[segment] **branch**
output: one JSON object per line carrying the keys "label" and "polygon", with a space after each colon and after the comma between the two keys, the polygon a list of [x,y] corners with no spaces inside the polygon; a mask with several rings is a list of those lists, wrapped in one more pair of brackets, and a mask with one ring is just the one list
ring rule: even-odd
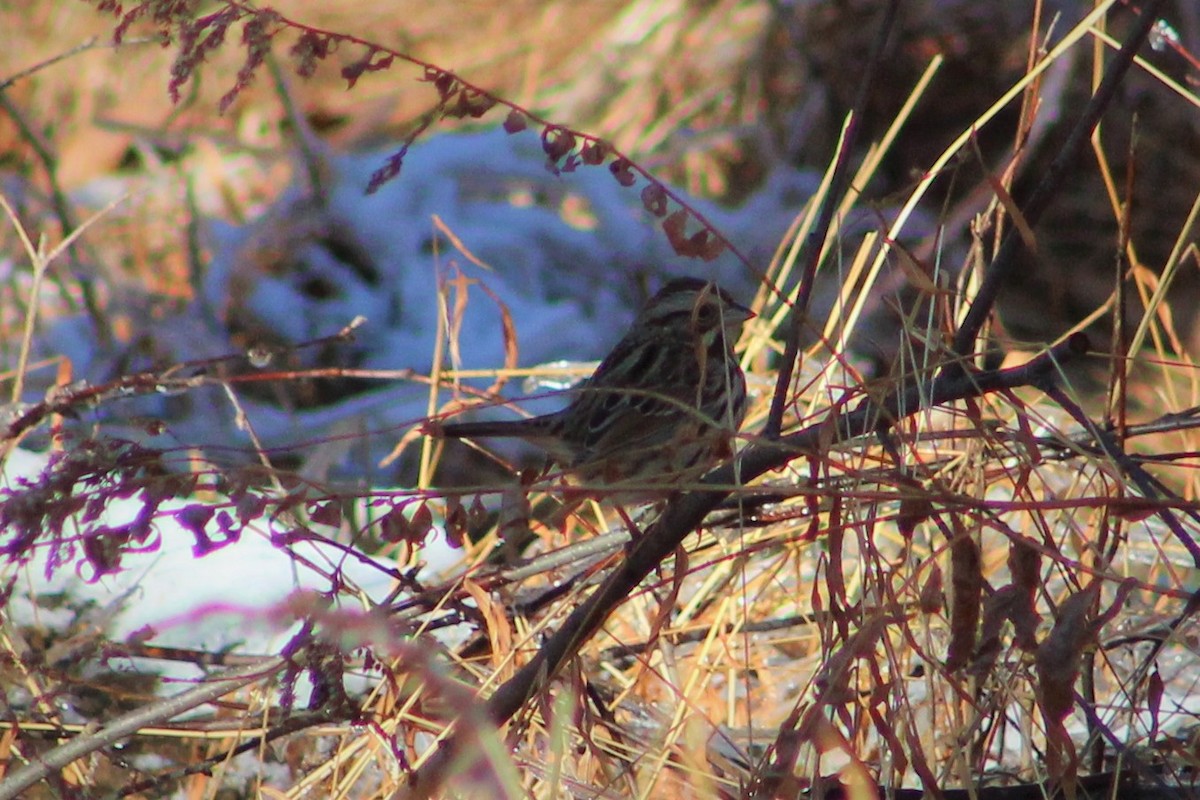
{"label": "branch", "polygon": [[847,183],[853,149],[885,45],[893,29],[899,4],[898,0],[892,0],[886,8],[866,63],[866,67],[854,105],[850,113],[824,204],[816,224],[805,245],[805,258],[796,301],[791,311],[784,352],[781,359],[770,409],[762,434],[765,439],[777,439],[782,429],[782,420],[795,367],[800,351],[800,342],[808,309],[815,284],[816,273],[836,208]]}
{"label": "branch", "polygon": [[81,735],[35,758],[26,766],[13,772],[0,783],[0,800],[12,800],[20,796],[22,792],[70,763],[102,748],[114,744],[147,726],[165,721],[273,674],[286,664],[285,658],[275,657],[229,672],[187,691],[140,708],[117,718],[99,730],[89,734]]}
{"label": "branch", "polygon": [[[1048,209],[1087,145],[1101,117],[1111,102],[1120,83],[1133,63],[1138,50],[1145,41],[1160,15],[1166,0],[1149,0],[1143,6],[1136,24],[1113,60],[1084,111],[1041,180],[1020,208],[1028,227],[1033,228]],[[1019,230],[1013,226],[1004,238],[996,255],[988,267],[978,291],[953,339],[952,350],[960,359],[943,367],[942,375],[948,379],[965,370],[966,360],[971,354],[980,331],[995,305],[1000,290],[1013,274],[1025,245]]]}

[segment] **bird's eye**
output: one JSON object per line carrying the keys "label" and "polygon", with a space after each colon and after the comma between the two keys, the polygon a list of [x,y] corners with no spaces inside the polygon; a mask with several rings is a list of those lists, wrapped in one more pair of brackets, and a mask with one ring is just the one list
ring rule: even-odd
{"label": "bird's eye", "polygon": [[696,309],[696,319],[701,325],[710,326],[717,323],[719,314],[718,310],[714,304],[710,303],[703,303]]}

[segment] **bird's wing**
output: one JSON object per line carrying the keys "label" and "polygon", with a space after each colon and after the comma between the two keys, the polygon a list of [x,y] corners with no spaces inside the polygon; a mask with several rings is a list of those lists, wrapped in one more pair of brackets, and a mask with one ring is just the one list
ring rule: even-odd
{"label": "bird's wing", "polygon": [[618,455],[623,458],[667,444],[677,432],[671,418],[686,418],[689,409],[696,406],[695,387],[698,381],[698,367],[694,355],[679,348],[661,348],[643,349],[620,374],[608,372],[602,374],[610,380],[598,380],[582,388],[576,411],[580,421],[586,421],[586,427],[580,433],[580,451],[575,459],[577,464],[603,460]]}

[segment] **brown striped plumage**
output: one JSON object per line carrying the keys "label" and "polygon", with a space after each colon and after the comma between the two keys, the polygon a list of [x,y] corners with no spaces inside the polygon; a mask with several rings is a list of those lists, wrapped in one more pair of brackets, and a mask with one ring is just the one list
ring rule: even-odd
{"label": "brown striped plumage", "polygon": [[754,315],[712,282],[684,277],[670,282],[647,303],[629,330],[590,377],[573,389],[574,400],[560,412],[518,421],[447,423],[439,429],[442,435],[455,438],[518,437],[538,443],[585,485],[608,488],[620,483],[622,492],[652,496],[698,476],[731,452],[730,441],[744,419],[746,408],[746,379],[731,349],[744,322]]}

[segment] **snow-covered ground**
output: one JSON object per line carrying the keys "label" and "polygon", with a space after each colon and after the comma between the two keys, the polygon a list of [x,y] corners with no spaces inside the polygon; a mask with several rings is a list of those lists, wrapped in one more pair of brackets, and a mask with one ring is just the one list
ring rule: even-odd
{"label": "snow-covered ground", "polygon": [[[120,558],[109,564],[87,554],[86,540],[103,530],[117,530],[138,518],[147,502],[143,491],[124,497],[109,495],[99,514],[82,509],[65,520],[61,536],[48,536],[32,548],[16,547],[19,525],[0,526],[0,581],[14,590],[2,610],[7,622],[63,632],[89,632],[116,642],[136,641],[209,653],[277,654],[299,628],[287,603],[307,592],[335,598],[335,607],[353,608],[382,602],[396,586],[394,576],[408,566],[314,539],[290,541],[286,521],[272,516],[269,507],[241,527],[237,538],[226,536],[214,518],[202,526],[207,537],[200,537],[173,514],[197,502],[192,498],[170,498],[157,505],[146,542],[123,548]],[[0,472],[0,504],[23,493],[59,468],[54,459],[16,448]],[[447,543],[443,531],[435,526],[418,555],[422,580],[432,581],[457,564],[461,554]],[[115,657],[106,659],[110,670],[152,670],[177,680],[198,679],[204,671],[188,663]],[[23,689],[14,686],[8,702],[21,707]],[[203,503],[220,508],[222,497],[208,494]]]}
{"label": "snow-covered ground", "polygon": [[[641,200],[641,185],[623,188],[604,165],[552,175],[536,133],[492,132],[437,135],[412,147],[400,175],[371,195],[363,191],[390,151],[319,156],[320,192],[311,192],[298,166],[296,180],[261,217],[242,227],[212,222],[209,239],[213,253],[198,300],[167,320],[133,314],[140,349],[102,346],[85,316],[62,319],[37,342],[38,356],[68,356],[77,377],[96,382],[141,369],[243,352],[250,342],[263,342],[286,355],[270,360],[266,368],[340,367],[375,371],[371,383],[315,401],[301,399],[295,384],[280,380],[267,388],[242,385],[236,396],[245,421],[219,386],[193,390],[184,397],[144,396],[107,404],[95,412],[108,433],[146,442],[145,426],[127,421],[148,418],[164,421],[171,445],[199,448],[223,461],[252,458],[247,424],[265,447],[289,447],[289,456],[316,465],[309,477],[357,476],[389,452],[398,436],[428,412],[428,384],[402,379],[402,369],[427,377],[437,362],[445,370],[503,369],[510,344],[504,323],[508,316],[520,368],[561,361],[590,362],[600,358],[628,325],[646,294],[671,275],[694,274],[715,278],[748,303],[760,278],[727,251],[711,263],[679,258]],[[725,209],[700,200],[689,200],[762,269],[817,181],[811,174],[781,169],[738,209]],[[332,347],[289,350],[294,345],[333,335],[359,317],[366,318],[351,342]],[[514,380],[505,390],[511,398],[546,391]],[[329,441],[350,431],[358,434],[352,448]],[[483,388],[492,381],[479,377],[468,382]],[[453,395],[442,390],[439,404]]]}

